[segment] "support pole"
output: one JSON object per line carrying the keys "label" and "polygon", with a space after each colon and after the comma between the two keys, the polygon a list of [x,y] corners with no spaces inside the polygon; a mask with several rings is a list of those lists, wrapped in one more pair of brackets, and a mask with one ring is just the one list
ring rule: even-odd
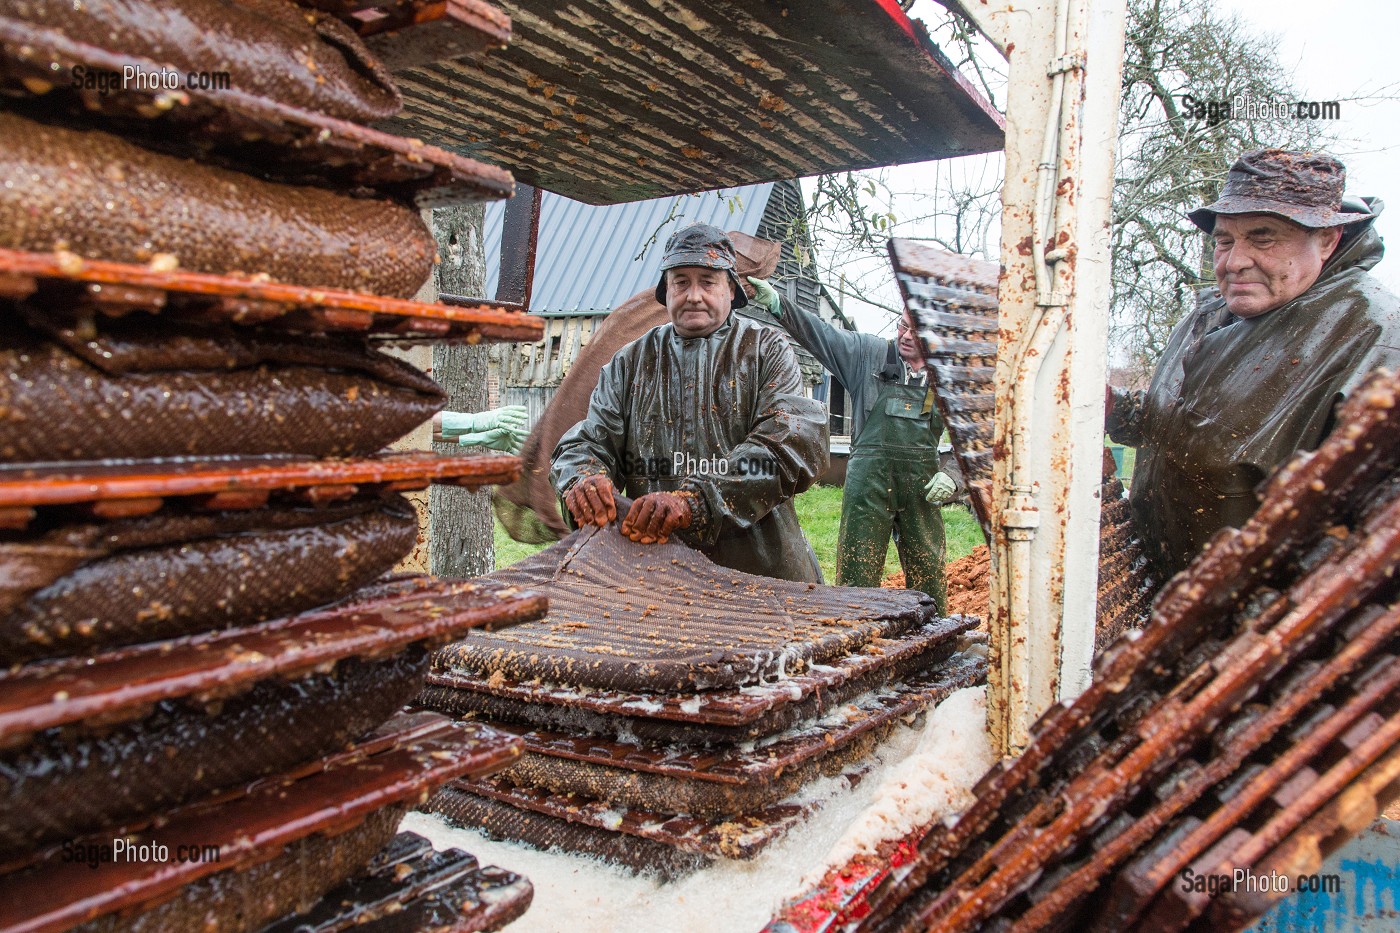
{"label": "support pole", "polygon": [[1033,722],[1055,701],[1077,695],[1087,685],[1093,649],[1107,329],[1110,296],[1108,239],[1126,0],[1078,0],[1035,0],[990,14],[988,20],[1002,28],[1010,65],[1002,228],[1001,335],[997,372],[993,537],[992,646],[988,716],[991,736],[1004,755],[1024,748]]}

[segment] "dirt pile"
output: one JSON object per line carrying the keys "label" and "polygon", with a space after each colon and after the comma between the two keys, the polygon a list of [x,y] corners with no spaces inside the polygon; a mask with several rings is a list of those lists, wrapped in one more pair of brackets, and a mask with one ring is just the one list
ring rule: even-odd
{"label": "dirt pile", "polygon": [[[966,614],[979,616],[985,625],[989,610],[990,564],[989,550],[986,545],[979,545],[968,555],[948,565],[946,569],[947,591],[947,610],[949,614]],[[881,581],[882,588],[905,588],[905,579],[902,571],[891,574]]]}

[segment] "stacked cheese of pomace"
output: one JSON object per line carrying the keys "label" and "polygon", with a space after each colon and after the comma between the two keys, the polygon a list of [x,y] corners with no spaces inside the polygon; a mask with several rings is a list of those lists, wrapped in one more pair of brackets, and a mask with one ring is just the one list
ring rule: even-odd
{"label": "stacked cheese of pomace", "polygon": [[604,857],[643,870],[671,877],[720,858],[748,858],[815,809],[802,793],[813,779],[857,768],[895,725],[986,676],[980,651],[961,652],[974,618],[937,619],[932,600],[916,592],[829,587],[780,581],[721,568],[676,540],[663,545],[635,545],[613,529],[588,528],[488,579],[547,592],[551,611],[540,621],[474,636],[440,651],[419,704],[514,732],[525,741],[525,756],[494,778],[459,780],[428,802],[429,809],[500,836]]}
{"label": "stacked cheese of pomace", "polygon": [[[827,876],[821,889],[788,906],[774,923],[872,931],[1042,929],[1159,931],[1245,929],[1291,891],[1309,892],[1295,880],[1315,875],[1326,858],[1375,820],[1400,793],[1400,477],[1400,379],[1381,371],[1358,388],[1338,411],[1337,427],[1316,451],[1298,453],[1262,486],[1259,510],[1242,528],[1221,530],[1187,569],[1167,583],[1144,630],[1119,639],[1097,659],[1094,682],[1079,698],[1047,710],[1020,756],[992,766],[973,790],[971,805],[955,819],[938,820]],[[864,870],[864,891],[849,882]]]}

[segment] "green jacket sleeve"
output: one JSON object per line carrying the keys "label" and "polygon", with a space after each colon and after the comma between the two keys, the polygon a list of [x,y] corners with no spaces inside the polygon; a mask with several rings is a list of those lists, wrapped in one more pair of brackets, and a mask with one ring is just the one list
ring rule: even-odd
{"label": "green jacket sleeve", "polygon": [[783,311],[780,321],[797,342],[812,355],[846,387],[847,392],[853,395],[863,392],[864,384],[883,361],[889,340],[875,335],[840,329],[822,320],[817,316],[781,299]]}
{"label": "green jacket sleeve", "polygon": [[702,502],[686,535],[702,547],[713,546],[724,528],[748,529],[769,514],[775,507],[810,487],[826,470],[829,462],[828,426],[823,405],[803,395],[801,373],[794,354],[777,332],[767,331],[757,363],[760,367],[759,396],[756,418],[746,438],[726,455],[728,470],[707,475],[692,475],[681,483],[681,492],[690,492]]}

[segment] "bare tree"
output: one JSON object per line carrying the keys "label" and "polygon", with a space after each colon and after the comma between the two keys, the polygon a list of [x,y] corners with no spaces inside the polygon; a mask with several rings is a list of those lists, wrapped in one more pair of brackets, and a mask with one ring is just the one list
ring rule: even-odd
{"label": "bare tree", "polygon": [[[1209,243],[1184,215],[1215,197],[1230,163],[1243,151],[1260,147],[1321,148],[1336,142],[1321,123],[1285,116],[1252,119],[1227,113],[1235,101],[1285,105],[1299,99],[1289,67],[1278,58],[1278,37],[1259,32],[1236,15],[1219,12],[1209,0],[1129,0],[1113,228],[1112,344],[1141,372],[1150,372],[1173,326],[1193,304],[1195,290],[1210,284]],[[816,258],[819,277],[865,303],[896,314],[900,304],[891,280],[883,243],[890,235],[927,240],[954,252],[995,259],[999,250],[1000,161],[989,157],[978,170],[959,160],[926,166],[919,190],[903,189],[890,170],[827,176],[810,181],[807,212],[792,232]],[[1005,63],[959,16],[928,4],[916,4],[911,12],[923,17],[933,38],[992,103],[1004,99]]]}
{"label": "bare tree", "polygon": [[[430,491],[429,507],[431,519],[431,573],[452,578],[471,578],[495,570],[493,514],[488,490],[471,491],[457,487],[434,485]],[[443,260],[434,271],[439,291],[462,295],[482,295],[485,290],[485,261],[482,243],[484,207],[479,204],[433,210],[432,219],[433,230]],[[447,410],[474,412],[487,408],[486,376],[488,347],[453,344],[433,347],[433,377],[448,392]],[[435,452],[446,455],[484,452],[476,448],[466,452],[457,444],[434,443]]]}
{"label": "bare tree", "polygon": [[805,213],[793,225],[791,236],[801,241],[816,277],[862,303],[897,316],[903,307],[892,279],[885,242],[893,236],[928,241],[955,253],[993,259],[999,253],[1001,158],[989,157],[932,163],[922,168],[920,179],[896,169],[811,179]]}

